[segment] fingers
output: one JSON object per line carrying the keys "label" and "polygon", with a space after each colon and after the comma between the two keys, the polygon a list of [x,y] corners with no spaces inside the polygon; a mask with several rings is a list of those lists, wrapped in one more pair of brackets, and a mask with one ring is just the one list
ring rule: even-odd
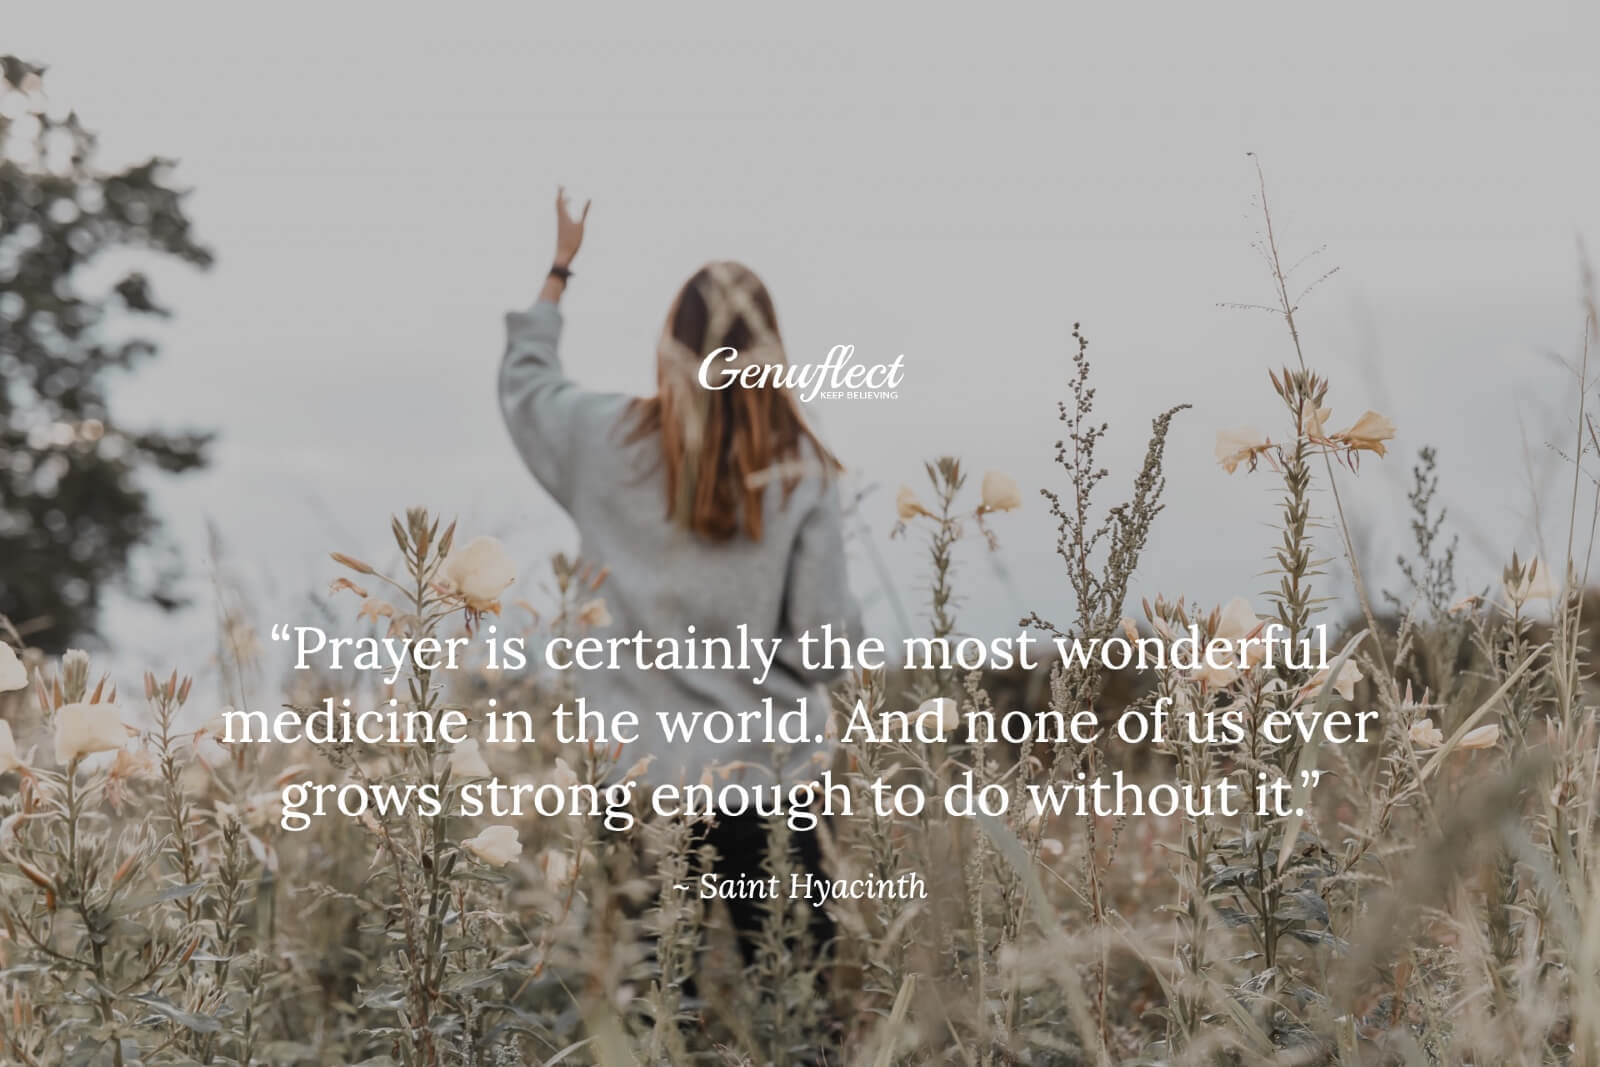
{"label": "fingers", "polygon": [[556,208],[559,216],[564,217],[567,215],[565,200],[564,186],[558,185],[556,196]]}
{"label": "fingers", "polygon": [[579,220],[580,224],[586,222],[592,200],[586,200],[581,216]]}

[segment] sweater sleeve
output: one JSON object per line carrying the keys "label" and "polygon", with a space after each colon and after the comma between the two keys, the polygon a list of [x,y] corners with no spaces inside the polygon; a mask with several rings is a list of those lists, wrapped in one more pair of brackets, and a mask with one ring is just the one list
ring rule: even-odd
{"label": "sweater sleeve", "polygon": [[863,637],[860,608],[848,585],[842,509],[837,485],[832,480],[801,522],[790,558],[784,600],[784,624],[791,636],[785,645],[788,665],[797,675],[811,682],[828,682],[844,674],[844,669],[806,669],[796,638],[807,631],[820,635],[822,626],[831,625],[833,636],[846,636],[853,642]]}
{"label": "sweater sleeve", "polygon": [[566,377],[557,352],[563,321],[561,313],[554,303],[540,302],[528,310],[506,314],[507,344],[499,375],[499,399],[505,422],[516,448],[531,472],[564,509],[571,511],[574,491],[578,483],[576,466],[583,453],[584,424],[600,397],[581,388]]}

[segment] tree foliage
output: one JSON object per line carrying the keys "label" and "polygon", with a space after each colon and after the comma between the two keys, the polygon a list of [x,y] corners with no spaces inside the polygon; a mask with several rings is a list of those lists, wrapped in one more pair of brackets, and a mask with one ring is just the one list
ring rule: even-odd
{"label": "tree foliage", "polygon": [[141,270],[118,268],[125,258],[173,257],[203,270],[213,255],[194,239],[181,192],[169,184],[172,162],[157,157],[116,171],[95,166],[96,137],[73,115],[51,111],[43,95],[42,68],[8,55],[0,58],[0,613],[13,620],[37,647],[54,650],[93,631],[105,590],[119,584],[137,598],[171,609],[179,604],[171,567],[135,580],[129,569],[136,549],[157,541],[161,523],[151,510],[144,474],[151,469],[177,473],[204,467],[209,434],[124,427],[109,412],[108,388],[115,376],[156,355],[156,345],[121,326],[131,318],[167,315]]}

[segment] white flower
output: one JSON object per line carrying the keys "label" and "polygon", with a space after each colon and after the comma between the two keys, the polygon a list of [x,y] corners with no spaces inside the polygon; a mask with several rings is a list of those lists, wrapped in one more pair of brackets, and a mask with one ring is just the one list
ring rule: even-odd
{"label": "white flower", "polygon": [[498,598],[516,579],[516,566],[498,539],[484,536],[476,538],[460,549],[451,552],[442,565],[442,576],[453,592],[461,596],[470,611],[498,611]]}
{"label": "white flower", "polygon": [[68,767],[85,755],[120,749],[127,741],[130,735],[123,723],[119,709],[115,705],[107,703],[73,703],[64,705],[56,712],[54,742],[56,760],[62,767]]}
{"label": "white flower", "polygon": [[609,613],[604,598],[595,598],[585,602],[579,606],[577,613],[577,622],[584,627],[593,628],[601,628],[611,625],[613,620]]}
{"label": "white flower", "polygon": [[897,515],[900,521],[905,522],[919,516],[927,516],[931,514],[918,499],[913,489],[908,485],[902,485],[898,491],[896,498]]}
{"label": "white flower", "polygon": [[557,757],[555,761],[555,767],[551,775],[551,780],[560,787],[564,789],[569,789],[579,783],[579,777],[564,758]]}
{"label": "white flower", "polygon": [[523,848],[516,830],[509,825],[497,825],[486,828],[474,837],[461,842],[463,848],[489,866],[501,867],[518,858]]}
{"label": "white flower", "polygon": [[1219,432],[1216,439],[1215,454],[1217,460],[1227,473],[1233,473],[1241,463],[1248,463],[1253,470],[1257,457],[1271,448],[1270,440],[1254,428],[1244,427]]}
{"label": "white flower", "polygon": [[455,745],[450,754],[449,764],[452,777],[461,780],[492,777],[492,773],[481,753],[478,743],[475,739],[469,738]]}
{"label": "white flower", "polygon": [[1498,724],[1491,723],[1477,728],[1469,732],[1461,738],[1456,747],[1463,750],[1480,750],[1494,747],[1498,743],[1500,732]]}
{"label": "white flower", "polygon": [[1430,749],[1441,747],[1445,741],[1441,730],[1434,725],[1431,718],[1422,718],[1415,721],[1409,729],[1410,738],[1417,748]]}
{"label": "white flower", "polygon": [[935,697],[923,702],[917,709],[916,717],[920,721],[924,715],[930,715],[937,719],[941,737],[945,737],[958,728],[960,720],[958,703],[953,699],[942,697]]}
{"label": "white flower", "polygon": [[984,512],[1009,511],[1019,509],[1022,503],[1021,494],[1016,482],[1008,475],[999,471],[987,471],[984,476],[981,486],[981,503],[980,510]]}
{"label": "white flower", "polygon": [[24,688],[28,682],[27,671],[10,645],[0,641],[0,692],[12,691]]}
{"label": "white flower", "polygon": [[1229,686],[1238,678],[1242,670],[1251,668],[1265,656],[1265,648],[1258,644],[1250,646],[1247,656],[1241,659],[1238,654],[1239,642],[1259,636],[1264,624],[1255,614],[1248,601],[1241,597],[1236,597],[1221,609],[1211,640],[1225,642],[1228,648],[1218,646],[1214,652],[1202,647],[1202,661],[1195,677],[1214,688]]}
{"label": "white flower", "polygon": [[22,767],[12,731],[8,722],[0,720],[0,775]]}

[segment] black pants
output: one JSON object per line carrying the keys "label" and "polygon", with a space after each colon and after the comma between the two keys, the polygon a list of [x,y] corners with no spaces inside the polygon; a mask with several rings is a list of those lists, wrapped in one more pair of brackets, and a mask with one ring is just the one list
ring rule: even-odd
{"label": "black pants", "polygon": [[[711,869],[720,879],[762,879],[768,877],[765,867],[770,841],[769,822],[760,816],[752,814],[738,816],[720,815],[714,824],[701,830],[697,843],[709,843],[717,852]],[[724,901],[728,908],[742,957],[747,966],[754,962],[762,930],[770,905],[767,900],[734,898]],[[791,830],[788,836],[794,870],[803,877],[807,873],[824,878],[818,830],[807,831]],[[801,900],[800,906],[810,910],[809,928],[815,952],[822,953],[834,936],[834,926],[825,909]],[[788,884],[779,884],[779,900],[786,903],[790,888]]]}

